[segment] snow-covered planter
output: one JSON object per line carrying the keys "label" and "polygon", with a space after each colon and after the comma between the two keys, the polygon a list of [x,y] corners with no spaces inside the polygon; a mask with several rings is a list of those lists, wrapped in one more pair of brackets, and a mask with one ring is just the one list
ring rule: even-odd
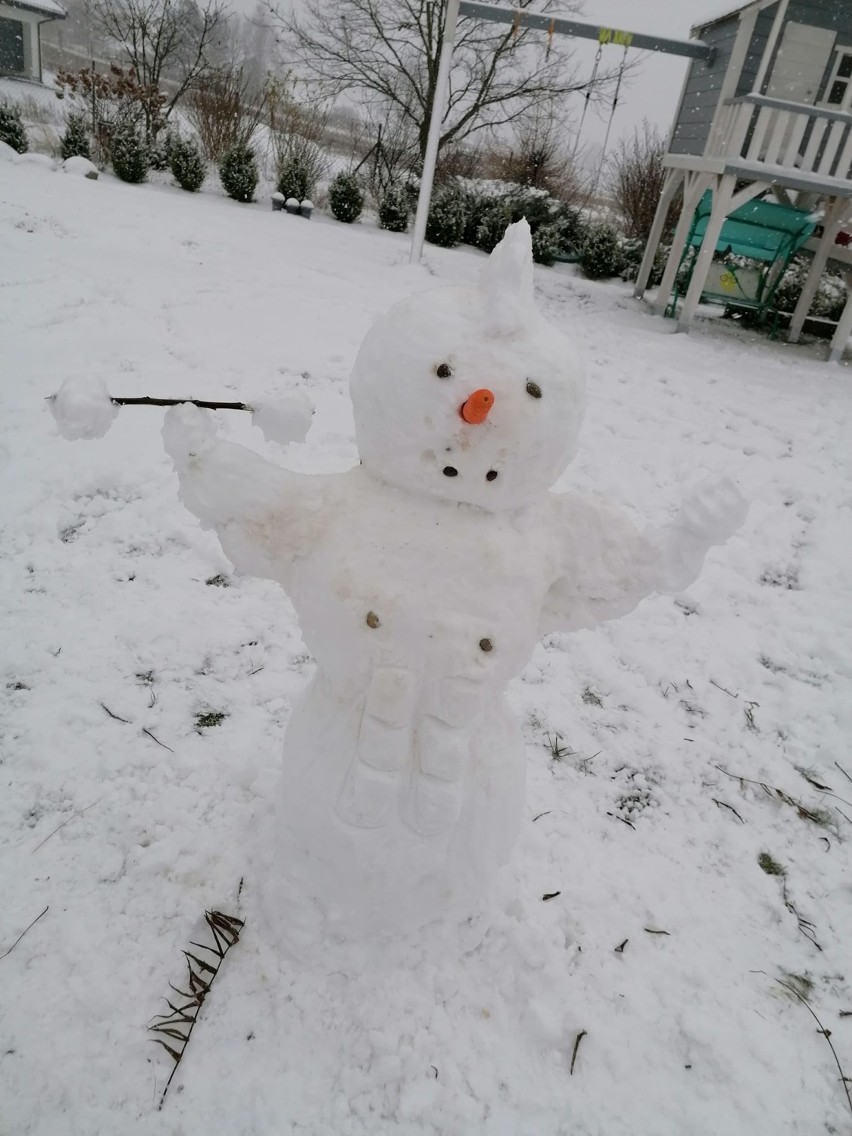
{"label": "snow-covered planter", "polygon": [[271,205],[273,211],[284,211],[285,203],[285,199],[282,193],[276,191],[271,194]]}
{"label": "snow-covered planter", "polygon": [[300,201],[294,197],[290,197],[285,200],[285,209],[288,214],[294,215],[298,215],[300,210]]}
{"label": "snow-covered planter", "polygon": [[312,201],[308,199],[306,199],[300,202],[299,212],[302,217],[306,219],[310,219],[315,206]]}

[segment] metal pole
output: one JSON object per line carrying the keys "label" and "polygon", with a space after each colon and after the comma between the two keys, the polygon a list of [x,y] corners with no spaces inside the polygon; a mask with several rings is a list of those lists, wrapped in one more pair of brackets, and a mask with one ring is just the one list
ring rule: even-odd
{"label": "metal pole", "polygon": [[411,244],[410,263],[418,263],[421,257],[430,202],[441,129],[449,91],[449,75],[459,10],[460,0],[449,0],[447,10],[429,130]]}

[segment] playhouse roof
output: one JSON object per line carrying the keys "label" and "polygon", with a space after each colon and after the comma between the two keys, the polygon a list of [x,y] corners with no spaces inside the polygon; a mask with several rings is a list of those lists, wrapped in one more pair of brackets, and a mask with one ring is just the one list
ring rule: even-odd
{"label": "playhouse roof", "polygon": [[734,15],[758,2],[758,0],[747,0],[747,2],[732,3],[732,0],[715,0],[715,3],[707,3],[704,18],[693,24],[691,30],[696,31]]}
{"label": "playhouse roof", "polygon": [[4,3],[11,7],[36,12],[58,19],[64,19],[67,15],[66,9],[56,0],[3,0]]}

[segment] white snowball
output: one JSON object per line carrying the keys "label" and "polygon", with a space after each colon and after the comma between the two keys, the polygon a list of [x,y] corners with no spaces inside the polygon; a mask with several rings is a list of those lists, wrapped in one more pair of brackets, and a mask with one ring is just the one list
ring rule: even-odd
{"label": "white snowball", "polygon": [[50,408],[61,435],[68,440],[91,439],[103,436],[115,420],[119,409],[111,400],[107,388],[100,379],[93,377],[67,378],[59,391],[49,399]]}
{"label": "white snowball", "polygon": [[82,156],[78,155],[69,158],[64,161],[62,167],[63,172],[81,176],[91,180],[97,180],[99,176],[99,172],[96,166],[89,160]]}
{"label": "white snowball", "polygon": [[294,442],[303,442],[310,428],[313,412],[313,407],[308,397],[298,391],[287,397],[267,402],[254,402],[252,412],[252,423],[261,430],[266,440],[284,446]]}

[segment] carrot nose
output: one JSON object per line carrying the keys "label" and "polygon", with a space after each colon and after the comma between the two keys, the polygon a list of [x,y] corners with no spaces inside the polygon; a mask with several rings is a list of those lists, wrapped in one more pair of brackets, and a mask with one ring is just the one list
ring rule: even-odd
{"label": "carrot nose", "polygon": [[494,395],[488,388],[481,388],[472,393],[461,408],[461,414],[464,420],[471,424],[479,424],[485,421],[494,403]]}

